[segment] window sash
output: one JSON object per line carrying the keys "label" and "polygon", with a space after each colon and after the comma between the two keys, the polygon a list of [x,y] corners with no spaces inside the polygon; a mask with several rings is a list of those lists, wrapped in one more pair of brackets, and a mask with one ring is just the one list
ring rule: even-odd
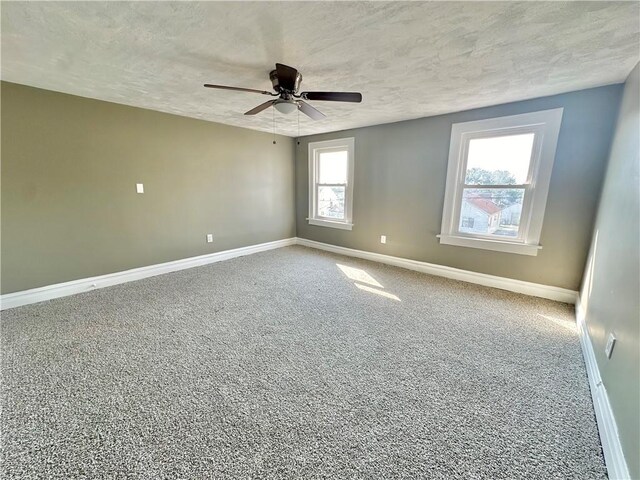
{"label": "window sash", "polygon": [[494,138],[534,133],[534,138],[526,180],[523,184],[531,184],[537,172],[542,143],[542,133],[539,124],[532,126],[525,126],[513,128],[507,128],[481,132],[462,133],[463,149],[459,160],[461,165],[460,166],[458,182],[465,185],[465,182],[468,164],[469,148],[470,142],[475,139]]}
{"label": "window sash", "polygon": [[[518,243],[526,243],[526,229],[528,226],[528,220],[524,214],[526,205],[530,204],[531,194],[531,189],[526,186],[513,187],[515,186],[509,186],[509,188],[523,190],[522,211],[519,225],[518,226],[518,235],[514,237],[502,236],[503,235],[488,234],[464,232],[460,230],[460,223],[462,215],[462,201],[465,188],[461,189],[459,207],[454,219],[455,223],[455,235],[471,238],[479,238],[489,240],[497,240],[505,242]],[[474,185],[470,188],[477,189],[477,185]]]}
{"label": "window sash", "polygon": [[[315,192],[315,211],[314,218],[332,221],[340,221],[342,222],[346,221],[347,213],[347,183],[333,184],[326,184],[316,183]],[[319,213],[319,193],[321,187],[343,187],[345,190],[345,196],[343,216],[341,217],[334,217],[324,216]]]}
{"label": "window sash", "polygon": [[321,167],[320,156],[325,153],[334,153],[345,152],[347,155],[347,161],[346,182],[348,182],[349,172],[349,164],[350,160],[349,155],[349,148],[346,146],[338,146],[336,147],[332,147],[316,148],[314,153],[315,175],[314,180],[318,183],[321,176]]}

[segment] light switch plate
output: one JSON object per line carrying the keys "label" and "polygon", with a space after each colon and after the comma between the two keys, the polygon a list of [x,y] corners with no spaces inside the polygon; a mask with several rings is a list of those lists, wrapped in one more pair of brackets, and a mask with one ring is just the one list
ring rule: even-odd
{"label": "light switch plate", "polygon": [[606,355],[608,359],[610,359],[613,351],[614,346],[616,342],[616,338],[613,332],[612,331],[609,335],[605,349],[605,355]]}
{"label": "light switch plate", "polygon": [[144,193],[144,187],[142,183],[137,183],[136,186],[136,192],[140,194]]}

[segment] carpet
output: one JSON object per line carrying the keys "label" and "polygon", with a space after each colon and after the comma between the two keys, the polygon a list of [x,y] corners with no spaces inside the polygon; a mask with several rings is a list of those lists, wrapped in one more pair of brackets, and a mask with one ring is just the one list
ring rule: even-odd
{"label": "carpet", "polygon": [[266,252],[2,312],[1,477],[7,479],[58,478],[408,478],[527,478],[590,479],[607,478],[572,306],[295,246]]}

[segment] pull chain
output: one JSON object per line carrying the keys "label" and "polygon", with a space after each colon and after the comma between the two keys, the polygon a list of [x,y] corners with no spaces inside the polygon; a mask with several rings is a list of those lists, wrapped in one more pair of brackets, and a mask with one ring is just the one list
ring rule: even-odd
{"label": "pull chain", "polygon": [[276,142],[276,126],[275,113],[275,109],[272,105],[273,123],[273,143],[275,146]]}
{"label": "pull chain", "polygon": [[297,142],[298,146],[300,144],[299,140],[300,134],[300,110],[298,107],[297,112],[297,136],[298,140]]}

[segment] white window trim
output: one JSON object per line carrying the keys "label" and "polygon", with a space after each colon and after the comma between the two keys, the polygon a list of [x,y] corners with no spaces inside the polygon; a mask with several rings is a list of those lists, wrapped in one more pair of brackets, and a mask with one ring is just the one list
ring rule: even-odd
{"label": "white window trim", "polygon": [[[319,226],[348,230],[352,230],[353,225],[352,220],[354,164],[354,137],[309,143],[308,147],[309,157],[309,215],[307,219],[309,224]],[[316,187],[318,156],[323,150],[335,150],[338,149],[347,149],[348,161],[347,181],[345,195],[345,220],[339,220],[328,218],[320,217],[316,215],[317,208],[317,196]]]}
{"label": "white window trim", "polygon": [[[442,244],[485,249],[503,252],[535,256],[542,247],[539,244],[547,198],[563,110],[563,108],[549,110],[475,121],[453,124],[451,136],[441,234],[437,236]],[[521,218],[525,221],[520,225],[518,239],[504,239],[460,232],[458,228],[464,180],[466,173],[467,151],[470,139],[534,132],[536,133],[527,182],[529,186],[525,191]]]}

